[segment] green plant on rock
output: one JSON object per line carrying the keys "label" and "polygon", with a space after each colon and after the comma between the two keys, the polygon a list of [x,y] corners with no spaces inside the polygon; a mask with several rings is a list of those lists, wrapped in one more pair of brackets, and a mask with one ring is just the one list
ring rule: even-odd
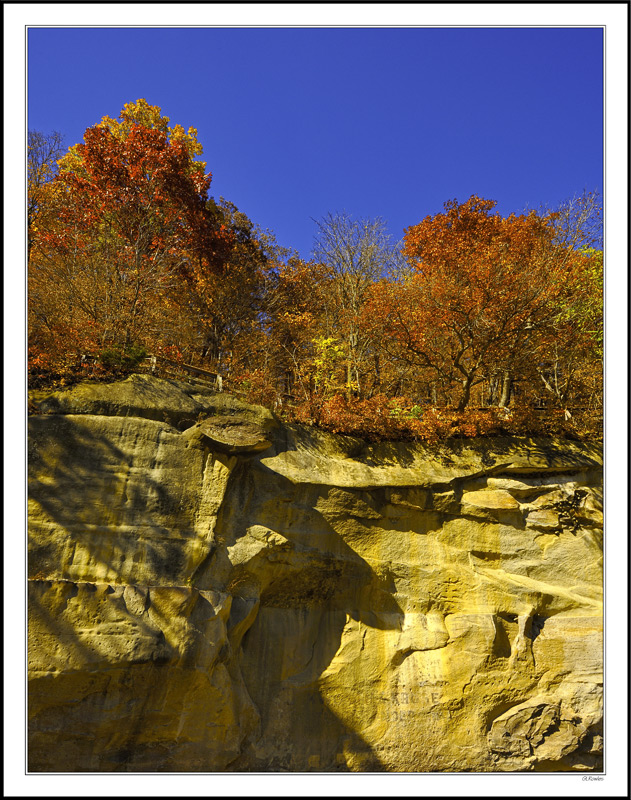
{"label": "green plant on rock", "polygon": [[142,360],[146,358],[148,354],[146,348],[141,345],[133,344],[122,348],[116,347],[112,347],[102,350],[98,357],[101,364],[104,369],[114,372],[131,370],[138,366]]}

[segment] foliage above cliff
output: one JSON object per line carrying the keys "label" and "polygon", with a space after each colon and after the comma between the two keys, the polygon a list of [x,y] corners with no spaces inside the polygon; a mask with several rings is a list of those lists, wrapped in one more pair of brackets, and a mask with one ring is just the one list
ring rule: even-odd
{"label": "foliage above cliff", "polygon": [[62,385],[86,377],[110,379],[126,371],[142,369],[146,355],[160,357],[220,376],[225,389],[241,393],[287,417],[368,438],[437,438],[531,431],[590,435],[598,431],[602,410],[602,254],[598,231],[600,208],[598,197],[587,193],[553,211],[499,215],[494,201],[474,196],[463,203],[451,199],[441,212],[407,228],[401,248],[392,243],[382,220],[353,220],[348,214],[330,214],[317,223],[316,260],[306,262],[282,248],[231,203],[209,197],[211,181],[194,128],[171,127],[159,108],[141,100],[125,105],[117,120],[106,116],[60,159],[60,136],[32,133],[29,139],[29,373],[31,386]]}

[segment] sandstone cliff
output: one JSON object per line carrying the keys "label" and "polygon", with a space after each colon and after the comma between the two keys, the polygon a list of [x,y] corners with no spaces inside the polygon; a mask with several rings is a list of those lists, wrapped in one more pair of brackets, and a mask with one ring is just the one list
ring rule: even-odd
{"label": "sandstone cliff", "polygon": [[585,444],[526,439],[462,440],[431,447],[407,443],[374,444],[278,422],[270,412],[187,383],[134,376],[118,384],[83,386],[47,398],[29,421],[29,763],[30,771],[561,771],[602,769],[602,472],[599,448]]}

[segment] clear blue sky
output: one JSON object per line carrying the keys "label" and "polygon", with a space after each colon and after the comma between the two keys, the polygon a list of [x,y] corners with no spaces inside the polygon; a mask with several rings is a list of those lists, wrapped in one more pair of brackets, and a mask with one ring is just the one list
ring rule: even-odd
{"label": "clear blue sky", "polygon": [[309,257],[317,219],[329,212],[345,210],[355,216],[382,217],[397,240],[404,228],[442,210],[446,199],[466,200],[473,193],[496,200],[501,214],[558,202],[584,190],[602,190],[603,114],[603,34],[600,28],[31,28],[28,33],[28,128],[62,133],[68,146],[81,140],[85,129],[107,115],[117,117],[124,104],[142,98],[161,107],[172,123],[196,127],[213,180],[210,193],[231,200],[256,223],[275,232],[279,243]]}

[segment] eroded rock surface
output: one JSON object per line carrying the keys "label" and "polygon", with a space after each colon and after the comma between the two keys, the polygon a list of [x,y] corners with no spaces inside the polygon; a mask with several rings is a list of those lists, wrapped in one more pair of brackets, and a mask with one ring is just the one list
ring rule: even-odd
{"label": "eroded rock surface", "polygon": [[598,770],[602,768],[602,474],[599,448],[585,444],[525,439],[454,441],[433,448],[409,443],[369,444],[296,426],[282,425],[266,410],[184,383],[135,376],[117,384],[80,388],[48,398],[29,420],[29,770],[34,771],[515,771]]}

